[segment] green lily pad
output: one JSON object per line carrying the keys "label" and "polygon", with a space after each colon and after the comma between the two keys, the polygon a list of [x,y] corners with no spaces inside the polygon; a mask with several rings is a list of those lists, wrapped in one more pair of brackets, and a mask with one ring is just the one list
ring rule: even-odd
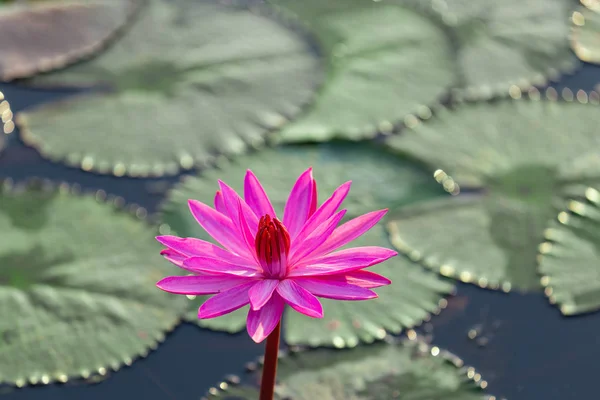
{"label": "green lily pad", "polygon": [[568,203],[568,209],[560,213],[545,232],[546,241],[540,247],[541,259],[539,269],[540,273],[544,275],[541,280],[550,302],[559,306],[562,313],[566,315],[575,315],[600,310],[600,199],[599,184],[579,191],[579,195]]}
{"label": "green lily pad", "polygon": [[[579,64],[569,48],[569,20],[573,6],[573,0],[550,0],[546,1],[530,0],[477,0],[429,0],[427,3],[446,25],[457,48],[457,60],[461,81],[458,94],[468,97],[486,98],[496,94],[508,94],[509,87],[527,88],[533,85],[544,85],[548,78],[557,78],[561,72],[569,72],[575,69]],[[410,0],[425,3],[420,0]]]}
{"label": "green lily pad", "polygon": [[376,2],[369,0],[303,0],[270,0],[286,12],[299,18],[316,36],[327,61],[327,76],[316,100],[305,114],[282,129],[278,134],[286,142],[324,141],[334,138],[357,140],[375,136],[378,131],[388,132],[406,116],[412,113],[431,113],[427,107],[438,101],[455,82],[456,77],[451,46],[441,26],[407,6],[405,2],[391,1]]}
{"label": "green lily pad", "polygon": [[600,64],[600,4],[595,11],[587,8],[581,8],[574,12],[571,19],[573,23],[571,38],[571,45],[574,52],[580,60],[591,63]]}
{"label": "green lily pad", "polygon": [[398,250],[426,266],[439,272],[443,275],[481,286],[508,291],[513,287],[523,290],[531,290],[539,287],[539,276],[536,270],[536,247],[543,239],[543,231],[548,221],[552,216],[552,208],[540,207],[536,204],[500,196],[461,196],[456,198],[444,199],[406,207],[394,212],[388,225],[392,242]]}
{"label": "green lily pad", "polygon": [[[236,158],[234,162],[218,170],[210,170],[198,177],[189,177],[172,191],[163,207],[161,232],[211,240],[190,214],[186,203],[191,197],[211,205],[219,178],[241,193],[246,169],[251,169],[260,179],[276,210],[282,210],[293,183],[303,170],[312,164],[322,203],[344,181],[353,180],[352,188],[343,206],[352,216],[387,207],[393,207],[445,194],[440,186],[427,174],[410,162],[390,154],[380,147],[367,143],[341,143],[299,145],[270,148]],[[402,329],[419,324],[433,312],[437,312],[444,303],[443,296],[452,290],[453,286],[441,278],[400,257],[396,257],[370,269],[374,272],[382,273],[393,281],[391,286],[378,289],[379,299],[362,302],[336,302],[323,299],[325,319],[315,320],[290,313],[283,317],[285,340],[288,344],[333,345],[337,347],[354,346],[360,341],[369,342],[384,336],[386,332],[398,332]],[[234,332],[244,329],[247,309],[241,309],[227,316],[206,320],[197,320],[197,308],[206,298],[200,297],[190,302],[190,310],[186,317],[203,327]],[[349,245],[354,246],[368,245],[389,246],[382,227],[378,226]]]}
{"label": "green lily pad", "polygon": [[0,74],[0,80],[9,81],[18,78],[28,77],[37,73],[64,67],[98,51],[129,21],[143,1],[138,0],[46,0],[40,1],[0,2]]}
{"label": "green lily pad", "polygon": [[507,290],[512,287],[527,290],[539,287],[537,272],[537,245],[543,241],[543,230],[562,204],[565,190],[575,184],[600,181],[600,165],[596,151],[600,143],[595,127],[600,121],[597,105],[588,104],[520,100],[491,103],[465,104],[454,111],[443,110],[434,118],[386,141],[392,148],[424,161],[434,170],[441,169],[461,186],[476,190],[476,194],[405,207],[394,213],[390,227],[393,242],[404,253],[447,276],[456,277],[464,281]]}
{"label": "green lily pad", "polygon": [[[292,399],[297,400],[369,400],[410,399],[479,400],[490,399],[481,388],[488,385],[472,367],[467,368],[459,358],[436,347],[431,347],[417,340],[413,341],[404,340],[358,347],[350,350],[334,351],[321,349],[288,354],[280,358],[278,369],[278,382],[276,386],[276,400]],[[224,390],[212,390],[207,399],[238,400],[257,400],[261,370],[252,372],[249,384],[229,386],[226,382]]]}
{"label": "green lily pad", "polygon": [[123,38],[93,60],[50,74],[34,78],[32,84],[40,86],[69,86],[102,88],[106,90],[87,92],[60,102],[40,106],[19,115],[18,121],[25,142],[38,148],[43,155],[87,170],[118,175],[155,176],[178,173],[179,168],[189,168],[214,161],[215,153],[233,154],[243,152],[248,146],[262,143],[264,135],[271,129],[280,126],[310,99],[320,74],[319,61],[302,36],[264,15],[270,13],[266,8],[261,15],[246,8],[226,6],[195,0],[151,0]]}
{"label": "green lily pad", "polygon": [[123,364],[130,365],[133,359],[144,356],[164,339],[164,335],[178,323],[178,315],[185,306],[183,299],[168,295],[156,288],[155,283],[171,271],[169,264],[157,258],[160,247],[154,240],[154,229],[130,215],[120,212],[90,196],[72,195],[64,186],[59,190],[30,187],[24,190],[0,189],[0,231],[11,232],[0,241],[0,303],[3,309],[0,324],[0,348],[2,355],[0,366],[0,381],[20,386],[55,381],[65,382],[72,377],[88,377],[95,374],[105,375],[108,369],[118,370]]}

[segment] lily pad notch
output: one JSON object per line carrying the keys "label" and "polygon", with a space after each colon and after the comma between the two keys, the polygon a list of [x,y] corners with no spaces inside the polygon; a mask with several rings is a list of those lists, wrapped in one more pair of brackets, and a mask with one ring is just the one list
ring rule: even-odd
{"label": "lily pad notch", "polygon": [[332,0],[325,2],[317,0],[307,0],[300,3],[290,0],[271,0],[268,1],[284,14],[296,19],[312,33],[324,55],[326,71],[325,80],[314,101],[301,116],[281,129],[276,138],[286,143],[317,142],[339,139],[358,141],[393,132],[402,120],[416,114],[426,117],[431,114],[430,107],[447,97],[456,77],[451,51],[446,35],[439,25],[407,2],[381,2]]}
{"label": "lily pad notch", "polygon": [[420,0],[407,0],[422,7],[428,7],[432,15],[445,26],[454,49],[460,82],[452,91],[452,96],[457,100],[485,100],[507,95],[517,89],[525,91],[534,86],[544,86],[559,79],[561,75],[573,73],[581,64],[571,51],[569,40],[569,19],[573,6],[573,0],[550,0],[545,2],[514,0],[480,0],[476,4],[463,0],[446,0],[442,1]]}
{"label": "lily pad notch", "polygon": [[[486,288],[528,291],[541,289],[536,248],[544,241],[544,230],[559,211],[559,204],[569,195],[568,188],[574,184],[600,181],[600,165],[596,151],[600,143],[592,121],[597,120],[600,97],[597,93],[565,90],[559,95],[555,89],[548,88],[543,96],[537,89],[530,88],[524,100],[520,91],[517,100],[504,99],[492,102],[464,103],[453,109],[442,109],[430,120],[417,124],[402,134],[386,137],[384,143],[399,153],[426,163],[431,171],[442,170],[463,188],[462,194],[447,199],[442,198],[400,208],[392,213],[388,227],[392,242],[398,250],[429,268],[443,275]],[[573,133],[566,137],[565,130]],[[564,101],[557,101],[561,95]]]}

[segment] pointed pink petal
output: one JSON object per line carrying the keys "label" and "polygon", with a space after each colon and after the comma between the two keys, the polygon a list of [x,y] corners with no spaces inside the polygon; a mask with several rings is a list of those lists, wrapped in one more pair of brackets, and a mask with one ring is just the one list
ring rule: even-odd
{"label": "pointed pink petal", "polygon": [[223,214],[227,215],[227,211],[221,191],[217,191],[215,195],[214,201],[215,209],[219,212]]}
{"label": "pointed pink petal", "polygon": [[293,241],[293,243],[300,243],[320,225],[324,223],[328,219],[336,212],[349,192],[351,184],[351,180],[337,188],[333,193],[331,197],[324,202],[308,220],[304,225],[299,233]]}
{"label": "pointed pink petal", "polygon": [[322,306],[318,299],[308,291],[300,286],[290,279],[285,279],[279,283],[276,289],[279,294],[293,309],[301,313],[314,318],[323,318],[323,313]]}
{"label": "pointed pink petal", "polygon": [[316,257],[330,252],[352,241],[359,237],[374,226],[388,212],[387,208],[382,210],[374,211],[355,218],[345,223],[336,229],[331,235],[310,257]]}
{"label": "pointed pink petal", "polygon": [[218,242],[231,252],[243,257],[252,259],[252,255],[249,253],[245,242],[233,224],[230,218],[221,213],[198,201],[189,199],[188,203],[191,213],[204,230]]}
{"label": "pointed pink petal", "polygon": [[160,253],[164,258],[175,265],[179,267],[183,267],[183,262],[187,257],[187,256],[172,249],[165,249],[160,252]]}
{"label": "pointed pink petal", "polygon": [[371,290],[350,284],[341,277],[336,276],[334,279],[329,279],[333,277],[321,278],[299,278],[293,279],[296,283],[316,296],[332,299],[341,300],[365,300],[378,297],[376,293]]}
{"label": "pointed pink petal", "polygon": [[391,280],[383,276],[370,271],[362,270],[357,270],[344,275],[345,280],[349,283],[358,286],[365,288],[374,288],[384,286],[391,284]]}
{"label": "pointed pink petal", "polygon": [[218,293],[248,281],[244,278],[227,276],[223,275],[219,276],[214,276],[208,275],[206,276],[172,276],[164,278],[155,285],[162,290],[170,293],[190,295],[202,295]]}
{"label": "pointed pink petal", "polygon": [[307,263],[300,264],[292,268],[288,275],[289,277],[310,276],[344,274],[380,263],[392,257],[397,255],[397,252],[386,248],[373,246],[366,246],[341,250],[328,255],[312,259]]}
{"label": "pointed pink petal", "polygon": [[303,172],[299,177],[291,191],[285,206],[284,211],[283,223],[288,231],[291,238],[294,238],[307,220],[313,203],[314,189],[314,181],[312,175],[312,167]]}
{"label": "pointed pink petal", "polygon": [[247,170],[244,182],[244,199],[249,206],[259,218],[267,214],[274,218],[277,217],[271,203],[265,191],[257,178],[251,170]]}
{"label": "pointed pink petal", "polygon": [[317,184],[315,179],[313,177],[312,192],[312,199],[307,217],[307,219],[311,217],[315,212],[317,208],[318,204],[318,197]]}
{"label": "pointed pink petal", "polygon": [[242,234],[246,243],[249,252],[253,257],[257,264],[259,264],[258,259],[256,252],[255,239],[255,234],[253,235],[251,231],[242,208],[241,199],[237,198],[238,205],[237,222],[238,228]]}
{"label": "pointed pink petal", "polygon": [[275,328],[280,321],[285,307],[285,303],[281,297],[276,293],[274,293],[270,300],[261,309],[257,311],[250,309],[247,319],[247,331],[251,338],[257,343],[259,343],[266,339]]}
{"label": "pointed pink petal", "polygon": [[242,265],[230,263],[222,259],[200,256],[202,257],[191,257],[185,260],[183,264],[185,269],[198,273],[220,274],[225,275],[241,276],[249,278],[262,276],[262,274],[256,269],[257,267],[253,265]]}
{"label": "pointed pink petal", "polygon": [[270,279],[265,279],[257,282],[249,291],[249,297],[251,306],[253,310],[258,310],[264,306],[268,302],[272,296],[280,280]]}
{"label": "pointed pink petal", "polygon": [[248,291],[256,282],[246,282],[215,295],[204,302],[200,307],[198,311],[198,319],[205,319],[214,318],[216,317],[227,314],[240,308],[249,303]]}
{"label": "pointed pink petal", "polygon": [[215,244],[196,238],[182,238],[175,236],[165,235],[156,237],[157,241],[178,253],[180,253],[188,257],[199,256],[206,256],[220,258],[233,263],[247,263],[247,259],[236,255],[215,245]]}
{"label": "pointed pink petal", "polygon": [[341,210],[326,221],[318,226],[302,243],[296,245],[297,247],[290,249],[289,264],[292,266],[300,262],[305,258],[310,256],[312,252],[319,248],[332,233],[340,221],[344,216],[347,210]]}
{"label": "pointed pink petal", "polygon": [[258,227],[258,218],[254,212],[245,201],[245,200],[240,197],[235,190],[230,187],[225,183],[219,180],[218,182],[221,190],[226,208],[231,219],[235,225],[239,218],[239,204],[241,204],[242,211],[247,222],[254,236],[255,235]]}

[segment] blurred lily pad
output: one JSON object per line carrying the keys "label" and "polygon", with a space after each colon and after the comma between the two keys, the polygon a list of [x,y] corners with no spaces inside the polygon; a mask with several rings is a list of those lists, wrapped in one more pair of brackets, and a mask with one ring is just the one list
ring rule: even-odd
{"label": "blurred lily pad", "polygon": [[600,181],[600,165],[597,151],[600,141],[595,128],[600,121],[597,105],[587,104],[521,100],[490,103],[466,104],[453,111],[443,110],[434,118],[401,135],[389,137],[386,143],[394,149],[426,162],[433,171],[467,190],[470,194],[402,208],[395,212],[389,225],[392,241],[402,252],[445,275],[483,286],[508,290],[512,287],[527,290],[539,287],[537,272],[537,245],[543,241],[543,230],[562,204],[565,189],[573,184]]}
{"label": "blurred lily pad", "polygon": [[595,11],[587,8],[581,8],[574,12],[571,18],[573,23],[571,39],[571,45],[573,50],[580,60],[592,63],[600,64],[600,2]]}
{"label": "blurred lily pad", "polygon": [[289,14],[297,17],[314,33],[327,60],[327,73],[326,80],[315,101],[304,115],[283,128],[279,133],[282,139],[289,142],[324,141],[334,138],[357,140],[375,136],[378,131],[388,132],[409,113],[431,113],[427,107],[437,102],[455,82],[457,76],[454,67],[452,48],[441,26],[407,6],[407,2],[397,1],[376,2],[369,0],[269,0]]}
{"label": "blurred lily pad", "polygon": [[557,304],[564,315],[571,315],[600,310],[600,200],[599,184],[579,191],[579,196],[573,198],[568,204],[568,208],[560,213],[557,219],[551,222],[545,233],[546,241],[540,247],[541,259],[539,269],[543,276],[541,281],[545,288],[545,292],[552,304]]}
{"label": "blurred lily pad", "polygon": [[504,0],[500,1],[494,0],[409,0],[423,4],[429,4],[432,9],[448,27],[457,49],[457,61],[461,82],[458,94],[468,97],[486,98],[496,94],[507,94],[511,86],[526,88],[532,85],[544,85],[548,78],[557,78],[561,72],[569,72],[575,69],[579,64],[569,48],[569,20],[573,7],[573,0]]}
{"label": "blurred lily pad", "polygon": [[73,86],[99,89],[60,102],[43,105],[20,114],[17,119],[25,142],[38,148],[43,155],[88,170],[116,175],[155,176],[178,173],[179,168],[189,168],[214,161],[215,153],[232,154],[242,152],[247,146],[262,143],[263,137],[269,130],[280,126],[309,100],[320,75],[319,61],[302,35],[266,16],[273,13],[264,8],[262,13],[242,7],[226,6],[198,0],[150,0],[125,36],[93,60],[50,74],[34,78],[31,83],[38,86]]}
{"label": "blurred lily pad", "polygon": [[[276,400],[292,399],[297,400],[371,400],[410,399],[479,400],[490,399],[480,387],[488,385],[472,368],[467,369],[459,358],[436,347],[430,347],[423,342],[405,340],[358,347],[350,350],[334,351],[321,349],[288,354],[280,359],[278,369],[278,382],[276,386]],[[207,399],[240,400],[257,400],[260,380],[260,370],[252,373],[247,384],[226,386],[226,389],[209,395]],[[472,380],[474,376],[478,377],[477,381]]]}
{"label": "blurred lily pad", "polygon": [[[343,205],[352,216],[383,208],[399,206],[421,200],[445,195],[440,185],[416,165],[390,154],[380,147],[367,143],[346,143],[342,142],[314,145],[300,145],[271,148],[239,157],[219,170],[211,170],[200,176],[187,178],[171,192],[162,208],[162,231],[186,237],[196,237],[211,240],[190,214],[186,203],[190,197],[212,205],[219,178],[243,194],[242,184],[246,169],[250,169],[259,177],[277,212],[282,210],[292,185],[299,174],[309,166],[313,166],[321,203],[344,181],[353,180],[352,188]],[[360,341],[369,342],[384,337],[386,332],[398,332],[402,329],[419,324],[432,313],[437,312],[444,303],[443,296],[454,289],[450,283],[401,257],[397,257],[369,270],[385,275],[393,281],[392,286],[376,289],[380,298],[362,302],[337,302],[323,299],[325,319],[315,320],[290,313],[284,315],[284,333],[287,344],[330,345],[338,347],[354,346]],[[190,310],[186,318],[204,327],[234,332],[244,329],[247,309],[241,309],[227,316],[208,320],[197,320],[197,308],[206,299],[201,297],[190,302]],[[381,226],[376,226],[373,230],[349,245],[356,246],[374,245],[388,247],[389,243]]]}
{"label": "blurred lily pad", "polygon": [[30,0],[0,2],[0,76],[0,80],[5,81],[27,77],[39,72],[63,67],[100,50],[131,17],[144,0]]}
{"label": "blurred lily pad", "polygon": [[3,309],[0,321],[0,348],[3,352],[0,367],[0,381],[20,386],[53,381],[64,382],[73,377],[88,377],[95,374],[105,375],[109,369],[118,370],[123,364],[130,365],[133,359],[145,355],[164,339],[165,332],[173,328],[185,303],[182,299],[162,293],[154,284],[171,270],[169,265],[156,257],[160,248],[153,239],[154,229],[125,213],[116,211],[107,204],[101,204],[92,196],[72,195],[64,186],[59,190],[33,186],[22,190],[0,189],[0,229],[8,233],[0,242],[0,303]]}

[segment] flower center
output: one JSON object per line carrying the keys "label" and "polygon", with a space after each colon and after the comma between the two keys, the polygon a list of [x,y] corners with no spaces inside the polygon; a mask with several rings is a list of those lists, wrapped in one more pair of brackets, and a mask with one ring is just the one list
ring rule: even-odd
{"label": "flower center", "polygon": [[283,224],[276,218],[272,218],[267,214],[260,218],[257,234],[255,240],[255,244],[257,256],[266,276],[273,278],[284,278],[287,271],[287,257],[290,246],[290,236]]}

